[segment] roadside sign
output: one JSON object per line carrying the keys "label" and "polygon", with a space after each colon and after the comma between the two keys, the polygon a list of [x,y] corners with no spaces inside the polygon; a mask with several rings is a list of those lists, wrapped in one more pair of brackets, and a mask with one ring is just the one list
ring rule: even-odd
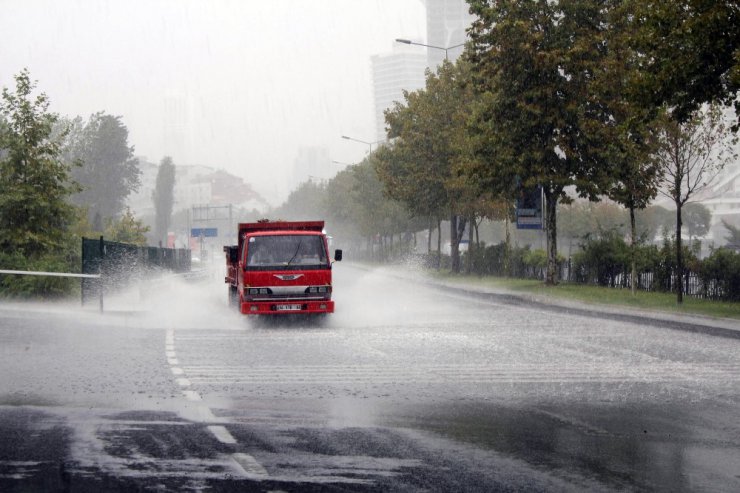
{"label": "roadside sign", "polygon": [[520,193],[517,200],[516,213],[516,221],[517,229],[543,229],[543,207],[542,186],[538,186],[525,189],[520,189]]}
{"label": "roadside sign", "polygon": [[218,237],[218,228],[191,228],[191,237]]}

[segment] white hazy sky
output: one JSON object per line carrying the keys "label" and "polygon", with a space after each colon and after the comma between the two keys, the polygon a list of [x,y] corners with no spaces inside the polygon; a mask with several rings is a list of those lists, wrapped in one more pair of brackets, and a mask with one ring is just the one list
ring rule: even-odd
{"label": "white hazy sky", "polygon": [[52,102],[52,110],[69,117],[101,111],[122,116],[136,153],[156,163],[165,155],[173,156],[176,164],[200,164],[224,169],[246,179],[273,204],[283,199],[293,184],[308,177],[294,177],[293,164],[299,148],[310,146],[327,147],[332,160],[357,163],[365,154],[368,146],[339,138],[344,134],[366,141],[375,140],[370,55],[390,51],[396,37],[424,40],[426,26],[423,0],[125,0],[0,0],[0,31],[4,43],[0,53],[0,86],[13,87],[13,76],[25,66]]}

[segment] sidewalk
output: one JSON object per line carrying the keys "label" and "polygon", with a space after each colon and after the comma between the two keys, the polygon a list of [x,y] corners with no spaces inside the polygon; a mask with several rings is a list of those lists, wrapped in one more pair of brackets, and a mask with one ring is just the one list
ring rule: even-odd
{"label": "sidewalk", "polygon": [[731,319],[698,315],[678,314],[649,310],[642,310],[624,306],[589,303],[562,299],[550,296],[516,292],[499,287],[475,285],[460,279],[455,281],[434,279],[423,271],[396,265],[392,267],[378,267],[387,275],[423,283],[448,290],[453,289],[468,296],[500,303],[570,314],[617,320],[672,329],[701,333],[710,335],[740,339],[740,321]]}

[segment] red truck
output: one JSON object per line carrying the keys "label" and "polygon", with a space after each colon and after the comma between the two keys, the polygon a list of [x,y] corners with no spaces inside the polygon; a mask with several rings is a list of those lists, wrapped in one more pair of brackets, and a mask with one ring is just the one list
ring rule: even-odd
{"label": "red truck", "polygon": [[224,246],[227,265],[225,281],[229,286],[229,303],[238,307],[241,313],[250,315],[299,314],[334,313],[334,303],[332,299],[332,263],[342,259],[342,250],[335,250],[333,262],[329,257],[327,238],[323,231],[324,221],[303,221],[299,222],[263,220],[255,223],[240,223],[238,229],[238,245]]}

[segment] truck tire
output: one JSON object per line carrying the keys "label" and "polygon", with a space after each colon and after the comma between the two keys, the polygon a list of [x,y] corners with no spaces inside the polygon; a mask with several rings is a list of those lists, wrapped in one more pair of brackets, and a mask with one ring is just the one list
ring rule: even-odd
{"label": "truck tire", "polygon": [[238,308],[239,306],[239,298],[238,289],[234,286],[229,286],[228,302],[229,306]]}

